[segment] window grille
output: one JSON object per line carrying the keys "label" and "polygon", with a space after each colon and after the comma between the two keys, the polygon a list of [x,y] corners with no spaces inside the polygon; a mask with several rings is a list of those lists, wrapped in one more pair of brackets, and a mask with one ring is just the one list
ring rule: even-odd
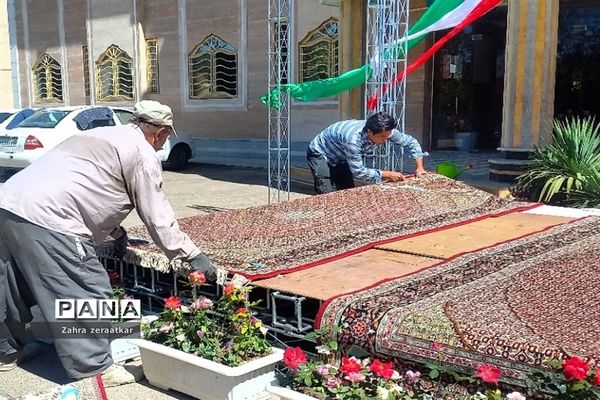
{"label": "window grille", "polygon": [[97,99],[101,101],[133,100],[133,59],[125,52],[115,45],[111,45],[106,51],[99,56],[96,62],[96,85]]}
{"label": "window grille", "polygon": [[301,82],[334,77],[339,74],[339,40],[338,21],[334,18],[330,18],[313,31],[309,32],[299,44],[299,60],[300,80]]}
{"label": "window grille", "polygon": [[63,98],[62,89],[62,82],[61,67],[58,62],[46,53],[44,53],[32,67],[33,74],[34,98],[34,102],[62,102]]}
{"label": "window grille", "polygon": [[189,67],[189,95],[190,99],[227,99],[236,98],[238,94],[237,79],[238,72],[237,65],[237,50],[230,44],[226,42],[216,35],[209,35],[191,51],[188,58]]}
{"label": "window grille", "polygon": [[156,94],[160,93],[159,80],[158,50],[158,39],[155,38],[151,39],[146,39],[146,63],[147,83],[148,87],[147,92]]}

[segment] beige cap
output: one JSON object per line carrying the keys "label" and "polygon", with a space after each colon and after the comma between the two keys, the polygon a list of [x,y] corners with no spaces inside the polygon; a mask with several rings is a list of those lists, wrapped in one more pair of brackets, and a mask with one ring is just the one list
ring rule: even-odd
{"label": "beige cap", "polygon": [[134,116],[153,125],[173,127],[173,120],[172,111],[170,107],[153,100],[143,100],[135,104],[134,109]]}

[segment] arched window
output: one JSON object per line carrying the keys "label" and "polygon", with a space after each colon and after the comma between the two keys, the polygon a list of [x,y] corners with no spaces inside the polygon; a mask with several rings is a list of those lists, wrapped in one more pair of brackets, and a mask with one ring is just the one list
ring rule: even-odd
{"label": "arched window", "polygon": [[339,65],[338,61],[339,49],[339,41],[338,20],[333,17],[324,22],[316,29],[308,33],[299,44],[299,59],[300,81],[302,82],[328,78],[337,76],[339,72]]}
{"label": "arched window", "polygon": [[111,45],[108,49],[99,56],[96,62],[96,85],[97,99],[101,101],[107,101],[130,100],[134,99],[133,92],[133,72],[132,68],[133,62],[132,58],[125,52],[115,45]]}
{"label": "arched window", "polygon": [[216,35],[209,35],[191,51],[188,58],[189,68],[189,95],[190,99],[228,99],[237,97],[238,92],[237,83],[237,50],[230,44],[226,42]]}
{"label": "arched window", "polygon": [[61,67],[59,63],[45,52],[32,67],[34,88],[34,100],[36,103],[41,102],[59,102],[63,100],[62,89],[62,84]]}

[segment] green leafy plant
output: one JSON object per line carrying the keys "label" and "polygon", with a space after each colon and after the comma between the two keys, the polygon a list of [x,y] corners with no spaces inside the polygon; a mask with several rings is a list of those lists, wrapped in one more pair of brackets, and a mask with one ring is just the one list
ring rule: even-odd
{"label": "green leafy plant", "polygon": [[587,362],[578,357],[570,357],[561,362],[555,359],[549,360],[544,363],[550,370],[535,371],[530,374],[528,385],[530,394],[535,395],[541,393],[552,393],[554,399],[573,400],[583,400],[600,399],[600,368],[592,369]]}
{"label": "green leafy plant", "polygon": [[[266,330],[259,319],[252,314],[252,307],[256,306],[257,302],[250,302],[248,296],[250,288],[246,286],[235,285],[230,282],[225,285],[223,295],[216,303],[205,297],[194,297],[190,306],[184,306],[179,298],[174,296],[165,299],[165,308],[158,319],[143,327],[144,338],[207,359],[229,366],[236,366],[251,360],[272,353],[272,347],[265,338]],[[206,281],[204,274],[196,271],[187,276],[192,285],[199,286]]]}
{"label": "green leafy plant", "polygon": [[581,119],[575,118],[565,121],[555,120],[550,143],[546,147],[537,148],[532,155],[532,164],[528,171],[518,177],[513,192],[518,196],[525,193],[531,198],[540,201],[577,206],[581,206],[589,200],[591,182],[598,182],[600,167],[600,125],[592,118]]}

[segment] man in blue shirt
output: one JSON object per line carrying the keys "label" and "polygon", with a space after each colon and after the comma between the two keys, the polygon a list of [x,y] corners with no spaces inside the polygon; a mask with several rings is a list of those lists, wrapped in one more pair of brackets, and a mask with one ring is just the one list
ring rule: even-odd
{"label": "man in blue shirt", "polygon": [[395,119],[387,113],[380,112],[371,116],[366,120],[348,120],[335,123],[326,128],[310,142],[307,154],[308,164],[314,179],[314,187],[317,194],[322,194],[355,187],[354,178],[373,183],[402,181],[404,177],[401,172],[381,170],[366,167],[363,162],[364,155],[371,151],[375,145],[384,143],[388,140],[408,148],[411,156],[416,159],[416,175],[420,176],[426,173],[423,164],[423,153],[420,145],[416,139],[407,134],[399,132],[396,128],[397,124]]}

